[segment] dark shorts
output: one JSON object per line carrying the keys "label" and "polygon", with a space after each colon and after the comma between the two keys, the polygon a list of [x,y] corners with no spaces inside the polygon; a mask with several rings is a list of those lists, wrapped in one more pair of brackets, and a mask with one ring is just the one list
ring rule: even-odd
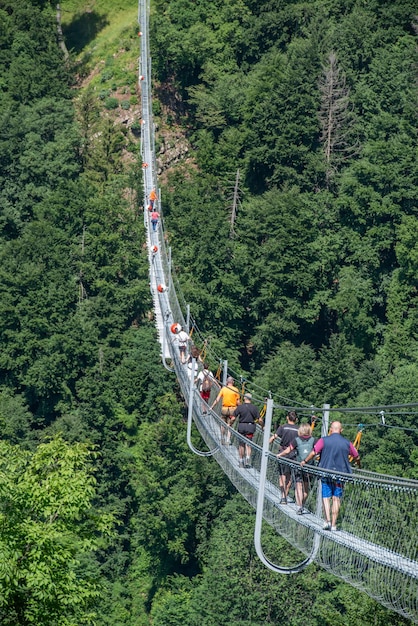
{"label": "dark shorts", "polygon": [[238,429],[239,434],[240,434],[246,438],[250,440],[252,440],[254,435],[254,433],[246,432],[242,432]]}
{"label": "dark shorts", "polygon": [[296,469],[294,475],[295,480],[296,482],[300,482],[309,483],[309,476],[306,472],[302,472],[300,469]]}
{"label": "dark shorts", "polygon": [[[293,467],[288,465],[279,465],[279,474],[281,475],[290,476],[292,473]],[[295,450],[294,450],[284,457],[283,458],[290,460],[295,460],[296,458],[296,454]],[[285,448],[280,446],[279,451],[282,452]]]}
{"label": "dark shorts", "polygon": [[186,351],[186,345],[179,345],[179,349],[180,353],[185,353]]}

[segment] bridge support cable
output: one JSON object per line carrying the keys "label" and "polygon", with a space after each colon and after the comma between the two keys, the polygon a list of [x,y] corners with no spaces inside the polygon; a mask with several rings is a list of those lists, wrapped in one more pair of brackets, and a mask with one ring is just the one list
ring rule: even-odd
{"label": "bridge support cable", "polygon": [[254,537],[254,542],[257,554],[264,565],[274,572],[282,574],[295,574],[304,570],[307,566],[313,562],[318,552],[320,541],[320,534],[314,533],[312,550],[308,557],[296,565],[290,567],[286,567],[275,564],[266,557],[262,548],[261,541],[261,535],[263,516],[264,503],[266,479],[269,451],[269,441],[271,429],[273,408],[273,403],[272,399],[268,399],[265,420],[265,425],[259,480]]}
{"label": "bridge support cable", "polygon": [[[156,204],[160,217],[157,230],[152,229],[147,203],[151,189],[157,189],[154,129],[152,117],[151,71],[148,28],[149,0],[139,0],[139,19],[141,35],[140,80],[142,109],[141,132],[141,152],[144,187],[144,219],[149,257],[150,283],[162,359],[165,367],[175,372],[182,394],[188,401],[187,439],[193,452],[202,456],[212,456],[241,494],[257,512],[254,538],[259,556],[266,566],[288,575],[289,569],[274,565],[263,553],[259,536],[263,519],[306,557],[291,569],[298,572],[312,561],[374,598],[383,605],[418,624],[418,547],[416,529],[418,493],[418,481],[357,470],[354,474],[337,474],[312,466],[302,468],[309,482],[309,491],[305,506],[309,512],[298,516],[296,503],[280,504],[279,474],[283,467],[289,468],[294,483],[301,466],[296,462],[277,458],[275,452],[267,450],[271,418],[263,433],[259,428],[251,442],[223,422],[218,412],[203,407],[202,400],[194,384],[196,362],[190,368],[181,362],[178,346],[170,328],[174,321],[187,328],[190,323],[190,312],[183,300],[180,306],[171,258],[171,250],[166,247],[160,192]],[[339,517],[341,529],[337,532],[323,530],[321,487],[321,479],[329,477],[344,484],[344,494]],[[251,446],[251,468],[240,468],[238,451],[241,443]],[[193,421],[208,449],[207,453],[197,450],[191,440]],[[231,445],[222,445],[220,428],[230,428]],[[323,417],[323,435],[328,433],[327,421],[330,409],[318,408]],[[222,381],[225,385],[228,372],[228,363],[223,361]],[[209,402],[210,406],[220,389],[213,386]],[[268,411],[273,412],[272,399]],[[360,411],[352,407],[346,411]],[[391,405],[406,407],[415,405]]]}
{"label": "bridge support cable", "polygon": [[174,368],[167,363],[167,356],[165,355],[169,354],[171,359],[171,354],[170,350],[167,346],[167,335],[165,329],[164,329],[162,333],[162,362],[165,368],[166,369],[170,372],[174,372]]}

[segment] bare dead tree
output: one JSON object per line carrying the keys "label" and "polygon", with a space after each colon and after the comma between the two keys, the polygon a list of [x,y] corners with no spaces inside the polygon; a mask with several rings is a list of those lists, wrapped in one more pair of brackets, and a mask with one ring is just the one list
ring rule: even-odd
{"label": "bare dead tree", "polygon": [[238,168],[236,174],[235,182],[233,186],[233,194],[231,200],[232,201],[230,217],[230,238],[234,238],[235,234],[234,226],[237,212],[237,208],[241,202],[240,195],[241,191],[239,187],[240,177],[240,172]]}
{"label": "bare dead tree", "polygon": [[[414,15],[411,22],[412,28],[416,36],[417,35],[418,37],[418,15]],[[418,88],[418,70],[415,75],[415,84]]]}
{"label": "bare dead tree", "polygon": [[319,80],[319,88],[321,95],[321,107],[319,113],[321,132],[320,140],[323,146],[324,153],[327,166],[326,177],[328,186],[340,163],[358,151],[358,144],[353,139],[351,130],[354,120],[353,111],[349,97],[350,93],[343,70],[339,67],[336,54],[332,51],[328,58],[327,63],[323,65],[323,72]]}
{"label": "bare dead tree", "polygon": [[67,61],[69,58],[69,53],[67,48],[65,42],[63,35],[61,19],[61,8],[60,3],[56,3],[56,13],[57,33],[58,43],[64,55],[64,59]]}
{"label": "bare dead tree", "polygon": [[[88,295],[83,283],[83,272],[81,267],[80,266],[79,275],[79,304],[81,304],[88,296]],[[83,228],[81,244],[81,257],[83,260],[85,248],[85,235],[86,229],[84,224]]]}

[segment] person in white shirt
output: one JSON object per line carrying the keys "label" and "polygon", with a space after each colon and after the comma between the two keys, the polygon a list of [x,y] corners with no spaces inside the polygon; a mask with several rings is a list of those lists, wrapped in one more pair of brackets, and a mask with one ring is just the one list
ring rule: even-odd
{"label": "person in white shirt", "polygon": [[195,384],[198,386],[201,398],[202,398],[202,412],[203,414],[207,413],[207,405],[209,401],[212,389],[214,385],[215,381],[213,374],[209,369],[208,363],[203,363],[203,368],[195,379]]}
{"label": "person in white shirt", "polygon": [[178,343],[181,361],[183,364],[186,363],[186,354],[188,342],[190,339],[189,335],[183,330],[181,326],[180,325],[180,329],[177,334],[176,337]]}

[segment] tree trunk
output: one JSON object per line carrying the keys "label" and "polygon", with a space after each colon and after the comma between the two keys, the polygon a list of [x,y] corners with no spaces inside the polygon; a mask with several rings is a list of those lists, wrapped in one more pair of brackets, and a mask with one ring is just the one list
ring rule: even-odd
{"label": "tree trunk", "polygon": [[56,13],[57,31],[58,43],[64,55],[65,60],[67,61],[69,57],[69,53],[65,43],[62,30],[61,17],[61,12],[60,3],[56,3]]}

